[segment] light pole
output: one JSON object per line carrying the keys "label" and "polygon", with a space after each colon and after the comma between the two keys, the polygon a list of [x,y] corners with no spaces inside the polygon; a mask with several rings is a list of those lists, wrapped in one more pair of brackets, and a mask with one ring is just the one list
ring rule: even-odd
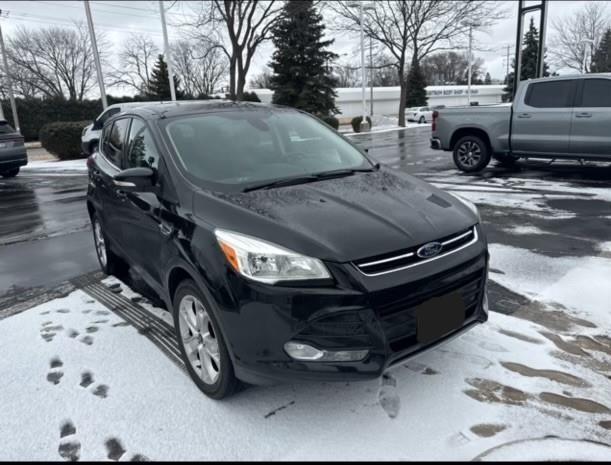
{"label": "light pole", "polygon": [[[1,52],[3,61],[5,78],[7,83],[9,97],[14,125],[17,132],[20,132],[20,125],[17,112],[16,104],[13,92],[12,78],[10,77],[8,62],[2,32],[1,25],[0,28],[0,52]],[[4,120],[4,114],[0,104],[0,118]],[[0,10],[0,17],[4,16],[2,10]]]}
{"label": "light pole", "polygon": [[99,55],[92,17],[90,7],[89,0],[85,0],[84,3],[90,36],[93,52],[97,76],[101,97],[103,109],[107,109],[107,101]]}
{"label": "light pole", "polygon": [[583,74],[585,74],[588,72],[587,69],[587,51],[588,47],[587,44],[589,43],[591,48],[593,49],[594,45],[594,40],[590,39],[583,39],[578,43],[582,43],[584,44],[583,65]]}
{"label": "light pole", "polygon": [[165,15],[165,11],[164,7],[163,0],[159,0],[159,4],[162,26],[163,36],[164,42],[165,58],[168,68],[169,82],[170,86],[171,100],[176,102],[176,92],[175,88],[174,77],[171,54],[169,44],[166,24]]}
{"label": "light pole", "polygon": [[473,32],[473,28],[481,26],[481,24],[474,22],[466,22],[462,24],[469,26],[469,33],[468,56],[468,87],[467,91],[468,105],[471,106],[471,92],[472,70],[472,52]]}
{"label": "light pole", "polygon": [[348,5],[350,7],[358,7],[359,9],[360,42],[361,59],[362,95],[362,119],[360,127],[361,132],[366,131],[370,129],[367,119],[366,90],[366,79],[365,56],[364,33],[364,10],[371,10],[375,7],[368,5],[364,5],[362,1],[357,2],[353,2]]}

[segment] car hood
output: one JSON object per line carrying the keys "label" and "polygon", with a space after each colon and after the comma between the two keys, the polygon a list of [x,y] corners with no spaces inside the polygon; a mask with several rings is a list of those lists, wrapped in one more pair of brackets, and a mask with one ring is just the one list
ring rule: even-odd
{"label": "car hood", "polygon": [[411,247],[441,238],[468,228],[477,222],[476,215],[456,198],[414,177],[382,168],[376,171],[292,186],[234,194],[201,192],[194,197],[194,214],[215,227],[227,229],[261,238],[301,253],[332,261],[344,262],[370,257]]}

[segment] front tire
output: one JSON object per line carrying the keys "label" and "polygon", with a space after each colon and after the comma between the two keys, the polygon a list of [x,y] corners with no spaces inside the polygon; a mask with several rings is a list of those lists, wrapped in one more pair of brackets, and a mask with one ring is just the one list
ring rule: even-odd
{"label": "front tire", "polygon": [[490,161],[491,158],[490,151],[487,145],[481,138],[471,135],[461,137],[455,145],[453,153],[453,160],[458,169],[465,172],[475,172],[480,171],[486,167]]}
{"label": "front tire", "polygon": [[421,116],[418,122],[420,123],[418,124],[422,124],[426,123],[426,120],[424,116]]}
{"label": "front tire", "polygon": [[11,170],[5,171],[1,173],[0,174],[2,177],[7,178],[12,178],[17,176],[20,171],[20,169],[19,167]]}
{"label": "front tire", "polygon": [[182,357],[190,377],[202,392],[213,399],[222,399],[231,395],[239,384],[234,374],[233,366],[228,352],[227,345],[220,330],[218,322],[208,302],[192,280],[185,280],[179,286],[175,294],[173,303],[174,325]]}

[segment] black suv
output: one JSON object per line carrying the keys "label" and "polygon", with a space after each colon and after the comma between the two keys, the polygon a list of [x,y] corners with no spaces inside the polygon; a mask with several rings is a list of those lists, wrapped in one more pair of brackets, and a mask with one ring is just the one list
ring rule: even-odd
{"label": "black suv", "polygon": [[487,320],[486,290],[488,251],[475,206],[406,174],[392,171],[371,161],[363,151],[316,118],[297,110],[274,106],[217,101],[199,104],[154,105],[130,110],[106,121],[100,141],[99,151],[90,157],[88,203],[98,257],[104,271],[110,274],[129,264],[159,295],[173,315],[182,356],[193,380],[205,394],[218,399],[230,394],[239,380],[257,385],[286,379],[355,380],[379,377],[385,369]]}

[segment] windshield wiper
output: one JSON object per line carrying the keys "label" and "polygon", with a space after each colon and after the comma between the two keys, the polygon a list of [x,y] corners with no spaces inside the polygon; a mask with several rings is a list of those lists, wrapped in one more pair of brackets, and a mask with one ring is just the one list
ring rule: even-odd
{"label": "windshield wiper", "polygon": [[265,182],[248,186],[243,189],[242,192],[248,192],[256,190],[287,186],[301,184],[316,181],[320,179],[317,175],[304,175],[269,182]]}
{"label": "windshield wiper", "polygon": [[341,169],[293,177],[269,182],[265,182],[245,187],[242,192],[248,192],[263,189],[268,189],[287,186],[307,183],[330,178],[347,176],[362,172],[371,172],[375,171],[379,168],[376,164],[373,168]]}

